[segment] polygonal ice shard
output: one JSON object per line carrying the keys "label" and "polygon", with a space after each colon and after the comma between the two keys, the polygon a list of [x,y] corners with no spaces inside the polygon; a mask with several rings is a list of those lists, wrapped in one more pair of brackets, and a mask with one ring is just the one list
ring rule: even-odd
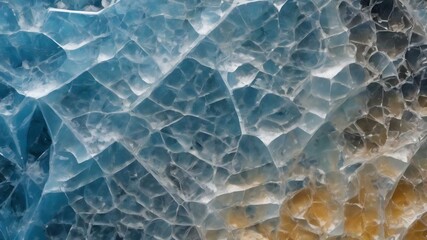
{"label": "polygonal ice shard", "polygon": [[8,83],[21,93],[33,96],[38,96],[43,94],[50,89],[56,87],[56,80],[48,81],[57,74],[56,70],[64,63],[66,56],[64,50],[48,37],[43,34],[27,32],[19,32],[9,35],[0,35],[0,51],[1,55],[5,56],[0,63],[3,73],[0,77],[3,81]]}

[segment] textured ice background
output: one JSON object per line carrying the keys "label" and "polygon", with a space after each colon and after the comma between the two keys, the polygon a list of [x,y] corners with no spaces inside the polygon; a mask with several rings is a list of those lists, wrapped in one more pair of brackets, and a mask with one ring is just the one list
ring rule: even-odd
{"label": "textured ice background", "polygon": [[[281,204],[299,189],[330,182],[341,183],[343,195],[338,201],[344,202],[354,195],[353,183],[364,166],[381,164],[384,157],[397,173],[377,181],[378,193],[385,203],[389,197],[385,193],[392,190],[420,147],[424,146],[427,91],[425,79],[427,50],[426,39],[427,3],[420,0],[358,1],[352,0],[191,0],[0,0],[0,239],[269,239],[257,226],[270,226],[270,233],[279,230]],[[343,234],[342,219],[327,228],[322,236],[339,236]],[[425,203],[417,214],[425,212]]]}

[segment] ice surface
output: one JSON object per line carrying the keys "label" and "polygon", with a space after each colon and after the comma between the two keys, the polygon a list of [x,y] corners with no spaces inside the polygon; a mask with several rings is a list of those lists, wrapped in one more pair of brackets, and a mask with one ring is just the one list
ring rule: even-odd
{"label": "ice surface", "polygon": [[427,228],[427,37],[427,3],[422,0],[218,0],[0,0],[0,240],[65,239],[169,239],[186,240],[209,239],[425,239]]}

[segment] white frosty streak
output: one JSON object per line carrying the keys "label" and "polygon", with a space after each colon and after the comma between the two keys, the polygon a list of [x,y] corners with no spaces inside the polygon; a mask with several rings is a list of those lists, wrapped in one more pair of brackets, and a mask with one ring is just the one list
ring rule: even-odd
{"label": "white frosty streak", "polygon": [[96,15],[100,14],[103,10],[97,11],[96,12],[86,11],[72,10],[56,8],[48,8],[48,11],[51,12],[59,12],[75,14],[90,15]]}

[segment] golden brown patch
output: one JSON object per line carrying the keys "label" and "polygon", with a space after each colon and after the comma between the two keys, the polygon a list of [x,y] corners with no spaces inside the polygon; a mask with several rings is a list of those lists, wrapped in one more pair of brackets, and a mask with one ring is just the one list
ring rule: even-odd
{"label": "golden brown patch", "polygon": [[406,234],[403,238],[405,240],[416,240],[427,239],[427,225],[426,227],[427,221],[427,214],[424,214],[421,218],[417,220],[411,225]]}

